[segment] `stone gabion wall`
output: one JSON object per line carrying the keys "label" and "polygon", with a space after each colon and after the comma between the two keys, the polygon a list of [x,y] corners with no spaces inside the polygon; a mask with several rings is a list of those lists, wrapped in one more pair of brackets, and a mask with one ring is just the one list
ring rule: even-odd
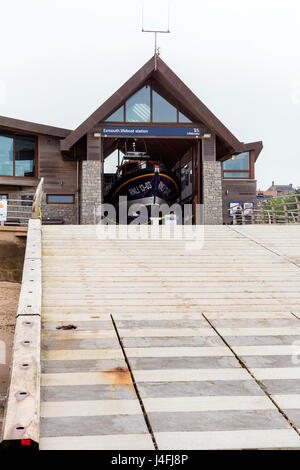
{"label": "stone gabion wall", "polygon": [[101,203],[101,161],[82,161],[81,182],[81,198],[80,205],[81,219],[80,224],[95,224],[99,222],[99,216],[100,212],[99,210]]}
{"label": "stone gabion wall", "polygon": [[46,204],[46,193],[43,196],[41,207],[42,219],[51,218],[62,218],[65,224],[77,224],[77,202],[75,197],[75,204]]}
{"label": "stone gabion wall", "polygon": [[203,192],[204,214],[204,223],[207,225],[219,225],[223,223],[222,206],[222,183],[221,162],[217,162],[203,162]]}

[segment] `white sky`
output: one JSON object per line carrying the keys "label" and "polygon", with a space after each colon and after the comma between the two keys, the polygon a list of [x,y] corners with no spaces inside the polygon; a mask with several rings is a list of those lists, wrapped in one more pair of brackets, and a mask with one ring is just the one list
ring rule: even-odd
{"label": "white sky", "polygon": [[0,45],[0,115],[70,128],[76,127],[153,55],[154,40],[150,34],[141,33],[141,6],[145,4],[145,27],[167,27],[167,4],[171,5],[170,35],[161,35],[159,39],[162,58],[194,92],[242,142],[264,140],[264,149],[257,163],[258,188],[266,189],[271,183],[300,185],[300,150],[298,145],[300,126],[300,1],[296,0],[213,0],[206,1],[192,0],[144,0],[113,0],[107,1],[93,0],[0,0]]}

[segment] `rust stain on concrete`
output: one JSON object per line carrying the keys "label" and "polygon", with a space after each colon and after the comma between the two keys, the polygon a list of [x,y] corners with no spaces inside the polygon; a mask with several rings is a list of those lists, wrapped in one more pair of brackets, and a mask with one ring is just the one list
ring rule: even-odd
{"label": "rust stain on concrete", "polygon": [[114,368],[105,370],[101,372],[102,375],[109,379],[112,385],[123,385],[133,387],[132,378],[131,380],[131,375],[127,367],[116,367]]}

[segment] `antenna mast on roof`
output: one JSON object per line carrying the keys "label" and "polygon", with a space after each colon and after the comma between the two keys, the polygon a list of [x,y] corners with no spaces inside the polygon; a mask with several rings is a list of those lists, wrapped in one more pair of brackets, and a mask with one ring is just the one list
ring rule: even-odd
{"label": "antenna mast on roof", "polygon": [[157,41],[157,37],[158,33],[164,33],[162,34],[168,33],[166,34],[170,33],[170,28],[169,30],[170,22],[170,6],[168,6],[168,26],[167,30],[145,30],[144,27],[144,6],[142,6],[142,32],[150,33],[154,33],[155,37],[155,47],[154,51],[155,65],[155,71],[157,68],[157,58],[160,54],[160,49],[158,46]]}

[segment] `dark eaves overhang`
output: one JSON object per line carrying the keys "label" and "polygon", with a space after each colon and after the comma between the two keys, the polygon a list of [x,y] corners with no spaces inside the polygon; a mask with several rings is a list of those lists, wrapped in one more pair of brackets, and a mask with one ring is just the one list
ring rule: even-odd
{"label": "dark eaves overhang", "polygon": [[256,141],[258,142],[254,142],[245,144],[243,142],[243,148],[244,146],[243,152],[252,151],[254,151],[255,159],[256,161],[263,148],[263,142],[261,141]]}
{"label": "dark eaves overhang", "polygon": [[0,117],[0,128],[9,131],[19,131],[26,132],[34,134],[39,134],[46,135],[54,137],[61,139],[65,139],[72,131],[68,129],[65,129],[47,125],[40,124],[22,120],[1,116]]}

